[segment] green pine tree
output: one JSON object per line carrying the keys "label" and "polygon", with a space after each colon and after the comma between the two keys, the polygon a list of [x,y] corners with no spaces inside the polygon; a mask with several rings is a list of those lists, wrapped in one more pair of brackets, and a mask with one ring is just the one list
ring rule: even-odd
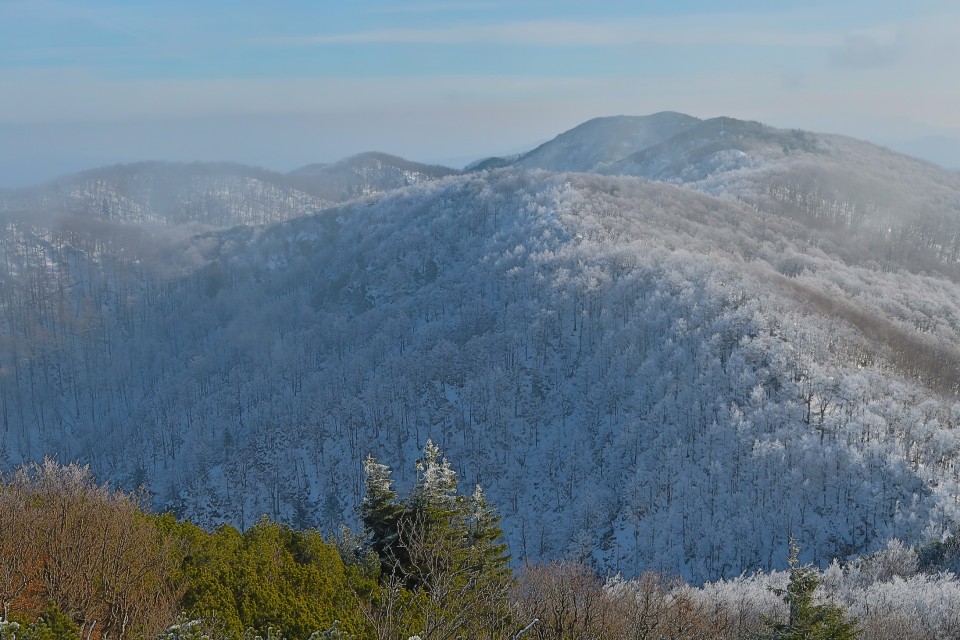
{"label": "green pine tree", "polygon": [[411,612],[405,619],[417,620],[419,634],[423,639],[465,637],[486,638],[500,630],[509,620],[507,598],[512,582],[506,545],[502,541],[499,517],[478,487],[471,497],[459,495],[456,474],[438,446],[428,441],[417,464],[417,481],[405,500],[398,499],[389,481],[389,469],[370,458],[365,462],[368,492],[360,509],[370,547],[381,556],[383,584],[401,584],[412,596],[404,604]]}
{"label": "green pine tree", "polygon": [[469,547],[475,551],[476,560],[484,570],[500,573],[509,573],[508,566],[510,558],[507,544],[502,541],[503,531],[500,525],[500,517],[487,499],[481,487],[477,485],[469,502],[470,513],[467,521],[468,543]]}
{"label": "green pine tree", "polygon": [[763,615],[763,622],[766,629],[759,637],[765,640],[855,640],[859,635],[856,620],[847,620],[842,609],[833,603],[815,603],[814,594],[820,580],[816,571],[811,566],[801,566],[799,562],[799,548],[791,537],[790,544],[790,577],[787,589],[771,589],[774,593],[782,598],[789,608],[788,620],[784,622]]}
{"label": "green pine tree", "polygon": [[366,492],[360,507],[360,515],[366,535],[366,544],[380,559],[383,572],[389,574],[394,566],[398,553],[397,544],[399,523],[404,510],[394,489],[389,467],[376,461],[372,456],[368,456],[363,464]]}
{"label": "green pine tree", "polygon": [[49,603],[46,609],[38,617],[36,621],[27,626],[19,636],[20,640],[81,640],[81,634],[78,625],[71,619],[60,611],[53,603]]}

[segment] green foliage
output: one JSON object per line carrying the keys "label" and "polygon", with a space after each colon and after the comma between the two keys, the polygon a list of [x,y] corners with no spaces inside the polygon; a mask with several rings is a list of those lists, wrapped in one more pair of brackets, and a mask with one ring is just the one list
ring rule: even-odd
{"label": "green foliage", "polygon": [[362,615],[354,593],[371,592],[371,582],[359,569],[345,565],[336,546],[326,542],[316,530],[296,531],[263,518],[244,534],[226,525],[209,534],[188,523],[173,523],[185,545],[182,570],[186,586],[182,601],[183,608],[191,619],[201,619],[219,628],[224,637],[272,637],[307,638],[314,632],[331,628],[338,619],[345,633],[362,633],[363,627]]}
{"label": "green foliage", "polygon": [[799,548],[791,538],[790,545],[790,579],[786,589],[772,589],[774,593],[782,598],[789,608],[788,620],[784,623],[763,615],[763,622],[767,629],[759,636],[765,640],[855,640],[859,635],[856,621],[847,621],[841,608],[831,603],[815,603],[814,594],[819,582],[819,576],[811,566],[801,566],[798,558]]}
{"label": "green foliage", "polygon": [[400,519],[404,511],[403,506],[397,503],[397,494],[394,489],[390,470],[387,466],[377,462],[371,455],[364,462],[366,492],[360,507],[360,514],[366,535],[366,544],[382,560],[384,573],[390,573],[391,563],[402,551],[397,548],[398,528]]}
{"label": "green foliage", "polygon": [[80,640],[80,629],[74,621],[60,611],[56,606],[51,603],[38,618],[35,622],[28,627],[28,632],[23,635],[24,640]]}
{"label": "green foliage", "polygon": [[0,640],[81,640],[80,628],[67,616],[63,613],[51,602],[44,611],[32,622],[8,621],[0,620]]}
{"label": "green foliage", "polygon": [[0,640],[16,640],[21,637],[19,633],[22,626],[18,622],[0,619]]}
{"label": "green foliage", "polygon": [[380,594],[367,617],[383,622],[388,615],[390,624],[405,631],[417,630],[423,638],[495,637],[510,621],[507,599],[512,580],[498,516],[478,487],[472,496],[458,495],[457,477],[439,447],[428,441],[417,464],[417,480],[407,499],[399,500],[389,483],[389,469],[369,457],[365,465],[367,492],[362,513],[369,547],[377,553],[383,568]]}

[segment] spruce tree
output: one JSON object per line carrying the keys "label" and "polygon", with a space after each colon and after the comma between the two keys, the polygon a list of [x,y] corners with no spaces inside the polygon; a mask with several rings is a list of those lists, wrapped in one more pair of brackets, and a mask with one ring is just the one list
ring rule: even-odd
{"label": "spruce tree", "polygon": [[408,606],[414,609],[413,617],[422,623],[422,638],[487,637],[504,626],[509,618],[507,598],[512,581],[498,516],[479,488],[470,497],[459,495],[456,474],[438,446],[429,440],[417,465],[417,480],[408,497],[399,501],[389,479],[389,470],[369,457],[364,465],[368,491],[360,509],[370,547],[380,556],[383,569],[381,580],[385,583],[399,580],[412,594]]}
{"label": "spruce tree", "polygon": [[366,542],[370,549],[375,552],[380,559],[382,571],[388,574],[392,571],[398,553],[397,544],[400,520],[405,508],[398,502],[389,467],[376,461],[372,456],[368,456],[363,464],[366,492],[360,507],[360,514],[366,536]]}
{"label": "spruce tree", "polygon": [[451,468],[448,460],[444,457],[440,448],[428,439],[421,458],[417,460],[417,481],[412,491],[409,503],[410,510],[425,512],[431,519],[440,519],[454,515],[463,501],[457,495],[458,484],[456,474]]}
{"label": "spruce tree", "polygon": [[814,593],[820,581],[818,574],[812,567],[799,565],[799,548],[791,537],[790,544],[790,577],[787,589],[771,589],[774,593],[782,598],[789,608],[788,620],[784,623],[764,615],[763,622],[767,628],[760,637],[764,640],[855,640],[859,635],[856,621],[847,621],[841,608],[832,603],[814,603]]}
{"label": "spruce tree", "polygon": [[502,541],[503,531],[500,525],[500,517],[487,499],[481,487],[477,485],[469,502],[470,513],[467,524],[469,546],[476,550],[476,558],[484,570],[498,572],[507,572],[507,566],[510,558],[507,544]]}

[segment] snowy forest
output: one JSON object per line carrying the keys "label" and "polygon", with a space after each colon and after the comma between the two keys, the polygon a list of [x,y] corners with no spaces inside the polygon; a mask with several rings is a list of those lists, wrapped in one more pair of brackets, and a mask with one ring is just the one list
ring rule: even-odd
{"label": "snowy forest", "polygon": [[143,497],[97,484],[88,467],[64,466],[49,459],[17,468],[0,483],[0,603],[0,637],[4,640],[60,640],[146,638],[165,640],[396,640],[473,638],[495,640],[654,639],[695,640],[811,638],[888,640],[951,639],[960,631],[960,584],[949,570],[960,562],[960,539],[911,549],[894,540],[880,552],[820,571],[799,561],[799,548],[791,541],[788,571],[744,575],[698,586],[650,570],[632,579],[616,574],[604,576],[582,561],[567,559],[511,567],[508,546],[502,542],[499,515],[478,486],[470,495],[458,491],[458,478],[440,448],[428,441],[416,463],[416,481],[405,497],[395,492],[390,468],[369,456],[363,463],[365,491],[359,510],[362,527],[324,538],[316,528],[298,530],[263,517],[243,532],[227,524],[210,531],[168,514],[153,517],[141,509]]}
{"label": "snowy forest", "polygon": [[[209,529],[224,524],[249,532],[265,515],[280,526],[335,535],[343,523],[356,530],[365,490],[363,460],[371,455],[394,471],[401,494],[417,486],[416,461],[429,439],[446,451],[463,486],[481,485],[498,512],[515,571],[525,562],[584,566],[594,576],[621,576],[626,584],[651,574],[681,578],[701,595],[726,588],[770,604],[767,581],[786,579],[794,539],[800,564],[824,571],[820,587],[851,594],[847,576],[862,558],[902,556],[950,543],[960,521],[960,402],[960,175],[860,141],[722,118],[707,120],[667,113],[592,120],[518,157],[485,159],[459,172],[374,153],[284,174],[235,165],[141,163],[93,170],[26,189],[0,192],[0,469],[53,458],[88,465],[97,479],[131,491],[144,487],[151,508]],[[896,569],[900,582],[952,597],[953,577]]]}

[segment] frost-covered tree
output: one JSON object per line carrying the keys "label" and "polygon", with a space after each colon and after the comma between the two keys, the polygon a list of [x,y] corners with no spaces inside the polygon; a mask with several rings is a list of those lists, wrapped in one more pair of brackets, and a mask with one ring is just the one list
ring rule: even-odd
{"label": "frost-covered tree", "polygon": [[472,496],[459,495],[456,475],[439,447],[428,440],[417,464],[417,480],[406,500],[392,498],[388,468],[368,458],[365,468],[369,483],[364,514],[367,538],[372,549],[378,552],[384,571],[380,581],[387,594],[396,592],[401,585],[411,592],[411,597],[388,598],[389,605],[407,611],[396,617],[416,620],[420,627],[420,636],[426,640],[442,640],[464,635],[480,638],[497,638],[509,623],[507,600],[512,578],[507,563],[506,545],[502,543],[499,518],[478,487]]}
{"label": "frost-covered tree", "polygon": [[462,501],[457,495],[458,483],[456,474],[452,469],[448,460],[444,457],[441,449],[428,439],[424,447],[421,457],[416,461],[417,481],[408,500],[410,510],[423,512],[437,518],[449,517],[456,513]]}
{"label": "frost-covered tree", "polygon": [[389,467],[376,461],[371,455],[364,460],[363,468],[366,492],[360,506],[360,515],[366,536],[366,542],[370,549],[380,558],[384,571],[389,571],[395,558],[400,551],[396,548],[399,522],[404,510],[403,506],[397,502],[397,494],[394,488]]}

